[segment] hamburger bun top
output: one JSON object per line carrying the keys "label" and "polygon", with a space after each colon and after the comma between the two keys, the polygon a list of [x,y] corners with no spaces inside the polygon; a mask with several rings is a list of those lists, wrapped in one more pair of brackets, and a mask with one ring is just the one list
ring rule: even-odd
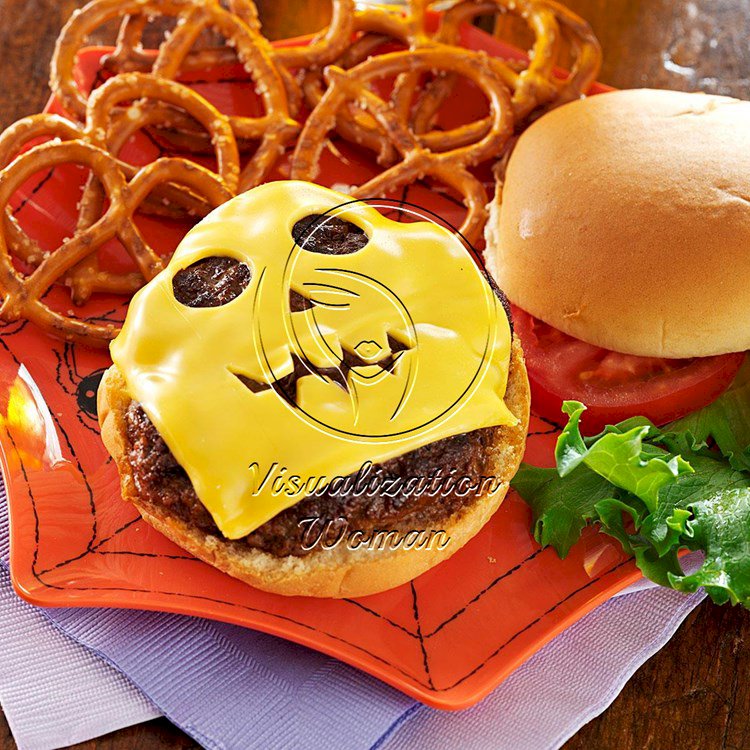
{"label": "hamburger bun top", "polygon": [[567,104],[542,117],[521,136],[509,162],[503,194],[493,204],[486,232],[488,265],[512,302],[549,324],[587,342],[619,352],[644,356],[684,358],[742,351],[750,348],[750,103],[726,97],[653,90],[629,90],[600,95]]}

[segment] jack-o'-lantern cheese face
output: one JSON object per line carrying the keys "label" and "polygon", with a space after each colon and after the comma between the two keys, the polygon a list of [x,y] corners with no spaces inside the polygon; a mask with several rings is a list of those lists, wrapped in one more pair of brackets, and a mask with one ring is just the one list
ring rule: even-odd
{"label": "jack-o'-lantern cheese face", "polygon": [[[123,331],[112,344],[112,359],[123,373],[132,398],[138,400],[191,480],[197,495],[227,539],[241,538],[307,494],[275,491],[270,474],[300,477],[299,486],[353,473],[368,462],[379,463],[440,439],[488,426],[516,423],[504,402],[512,336],[503,307],[461,240],[444,227],[431,222],[401,223],[385,218],[375,207],[313,184],[289,181],[265,184],[219,207],[186,236],[166,269],[134,297]],[[216,279],[211,298],[185,303],[183,288],[187,271]]]}

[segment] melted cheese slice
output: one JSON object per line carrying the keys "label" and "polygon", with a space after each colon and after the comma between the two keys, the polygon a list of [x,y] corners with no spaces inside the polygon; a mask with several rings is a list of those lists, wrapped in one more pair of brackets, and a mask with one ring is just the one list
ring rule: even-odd
{"label": "melted cheese slice", "polygon": [[[262,185],[219,207],[186,235],[166,269],[134,296],[121,334],[111,345],[112,358],[125,377],[129,394],[141,405],[189,477],[198,496],[226,538],[239,539],[334,478],[352,474],[369,462],[379,463],[444,438],[484,427],[517,423],[504,402],[512,337],[503,308],[460,239],[443,227],[427,222],[399,223],[386,218],[373,207],[319,186],[290,180]],[[249,285],[236,299],[216,308],[191,308],[174,298],[172,280],[178,271],[211,256],[228,256],[246,263],[253,274]],[[290,232],[296,221],[311,214],[326,214],[350,221],[364,230],[369,240],[361,250],[345,255],[319,254],[296,246]],[[296,388],[288,382],[297,362]]]}

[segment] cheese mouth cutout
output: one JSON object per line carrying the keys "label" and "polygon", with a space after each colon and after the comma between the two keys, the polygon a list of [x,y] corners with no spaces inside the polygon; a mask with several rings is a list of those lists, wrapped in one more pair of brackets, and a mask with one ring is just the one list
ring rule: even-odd
{"label": "cheese mouth cutout", "polygon": [[[269,294],[284,297],[289,288],[290,306],[284,313],[284,325],[292,363],[292,373],[285,372],[290,362],[285,361],[280,371],[273,368],[275,341],[269,346],[264,335],[261,297],[266,291],[263,277],[259,281],[254,302],[255,342],[264,370],[265,380],[255,380],[248,373],[234,372],[255,393],[270,388],[320,427],[354,437],[373,437],[394,434],[394,420],[408,403],[417,363],[418,333],[410,313],[398,295],[372,275],[373,265],[359,258],[353,261],[348,257],[307,252],[304,240],[301,245],[295,242],[289,256],[280,291],[273,287]],[[388,395],[397,399],[396,405],[385,415],[387,422],[380,426],[363,414],[362,405],[365,400],[377,400],[379,407],[387,408]],[[311,237],[340,215],[347,206],[337,206],[322,216],[306,237]],[[363,204],[357,201],[347,214],[360,211]],[[355,252],[363,252],[369,240]],[[329,411],[334,403],[336,412]]]}
{"label": "cheese mouth cutout", "polygon": [[[363,202],[307,182],[271,182],[241,195],[216,209],[186,235],[166,269],[133,298],[123,330],[111,347],[113,361],[123,373],[131,397],[141,405],[192,482],[197,495],[227,539],[241,538],[304,497],[302,488],[354,473],[365,463],[380,463],[444,438],[490,426],[516,424],[504,401],[512,336],[504,308],[462,238],[420,211],[416,223],[399,223],[383,216],[396,202]],[[186,269],[217,260],[241,281],[221,300],[194,307],[180,302],[177,285]],[[320,237],[337,229],[336,221],[354,225],[341,249],[330,254],[320,249]],[[288,477],[299,477],[300,493],[278,492],[264,480],[273,467]]]}

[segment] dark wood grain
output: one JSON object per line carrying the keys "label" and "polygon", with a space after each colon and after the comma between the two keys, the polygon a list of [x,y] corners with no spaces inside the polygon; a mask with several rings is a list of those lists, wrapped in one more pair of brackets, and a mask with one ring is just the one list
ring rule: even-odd
{"label": "dark wood grain", "polygon": [[[688,618],[672,641],[635,674],[611,707],[566,743],[565,750],[746,750],[750,745],[750,611],[717,607],[705,603]],[[567,4],[590,21],[604,46],[605,61],[600,80],[618,87],[648,86],[712,92],[750,98],[750,0],[569,0]],[[57,32],[73,8],[83,3],[72,0],[0,0],[0,127],[41,108],[48,97],[47,80],[49,59]],[[82,750],[124,750],[137,747],[146,750],[198,747],[163,718],[76,746]],[[15,746],[6,721],[0,715],[0,750],[10,750]],[[278,7],[278,0],[266,0],[267,7]],[[107,42],[105,35],[95,41]]]}

